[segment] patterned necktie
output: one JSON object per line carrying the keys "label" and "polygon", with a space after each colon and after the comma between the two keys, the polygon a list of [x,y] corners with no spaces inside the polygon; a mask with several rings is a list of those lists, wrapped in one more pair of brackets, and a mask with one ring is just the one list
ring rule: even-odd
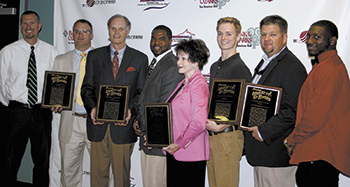
{"label": "patterned necktie", "polygon": [[78,84],[77,91],[77,97],[76,101],[81,107],[83,104],[83,102],[81,96],[81,88],[82,84],[85,74],[86,58],[87,53],[84,52],[80,54],[82,57],[80,61],[79,74]]}
{"label": "patterned necktie", "polygon": [[28,68],[27,81],[26,85],[28,89],[28,101],[30,105],[31,106],[35,105],[37,101],[37,73],[35,56],[34,51],[34,46],[31,46],[31,51],[29,60],[28,64]]}
{"label": "patterned necktie", "polygon": [[117,50],[114,54],[113,63],[112,61],[113,69],[113,74],[115,80],[119,69],[118,59],[117,54],[118,56],[118,52]]}
{"label": "patterned necktie", "polygon": [[148,71],[148,76],[149,78],[152,73],[154,69],[154,66],[156,62],[156,59],[154,58],[149,66]]}

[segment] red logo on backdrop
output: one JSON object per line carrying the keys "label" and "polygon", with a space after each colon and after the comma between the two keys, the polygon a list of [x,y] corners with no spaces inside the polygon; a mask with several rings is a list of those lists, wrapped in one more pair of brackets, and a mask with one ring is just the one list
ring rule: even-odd
{"label": "red logo on backdrop", "polygon": [[90,7],[94,6],[95,2],[95,0],[86,0],[86,5],[87,3],[88,7]]}
{"label": "red logo on backdrop", "polygon": [[300,40],[304,43],[305,43],[307,39],[307,35],[308,31],[303,31],[300,35]]}

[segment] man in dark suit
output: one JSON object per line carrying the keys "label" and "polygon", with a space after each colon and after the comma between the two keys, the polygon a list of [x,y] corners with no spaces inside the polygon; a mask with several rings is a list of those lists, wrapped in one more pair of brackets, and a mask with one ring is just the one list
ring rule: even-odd
{"label": "man in dark suit", "polygon": [[290,158],[283,144],[284,139],[291,133],[294,127],[296,116],[297,102],[300,89],[307,75],[305,68],[297,57],[286,47],[287,41],[287,21],[277,15],[266,16],[260,23],[261,37],[261,47],[265,54],[255,70],[253,78],[253,83],[282,88],[283,89],[279,113],[270,118],[262,125],[249,128],[245,135],[245,147],[246,157],[250,165],[254,167],[255,187],[279,187],[283,186],[288,187],[295,187],[295,176],[296,166],[291,166],[289,163]]}
{"label": "man in dark suit", "polygon": [[[131,24],[127,17],[118,14],[111,17],[107,22],[108,28],[110,45],[106,46],[90,51],[87,59],[86,70],[81,93],[85,109],[89,117],[87,123],[87,131],[88,137],[91,142],[91,187],[107,186],[109,179],[109,166],[113,169],[114,186],[130,186],[130,158],[137,138],[132,126],[132,122],[137,110],[137,103],[147,75],[148,60],[146,55],[126,45],[126,38],[130,32]],[[109,85],[126,85],[130,86],[129,92],[130,96],[126,123],[104,123],[96,121],[96,110],[100,84]]]}
{"label": "man in dark suit", "polygon": [[149,68],[148,78],[147,78],[139,99],[139,112],[136,124],[139,124],[140,129],[134,129],[140,133],[140,134],[141,162],[143,185],[145,187],[154,187],[152,186],[162,187],[166,187],[166,159],[161,148],[154,148],[146,147],[145,142],[145,134],[146,128],[144,107],[146,103],[165,103],[167,99],[174,90],[179,82],[184,79],[184,76],[178,73],[177,63],[177,59],[171,50],[172,38],[172,31],[166,26],[160,25],[153,28],[150,44],[150,48],[154,56]]}

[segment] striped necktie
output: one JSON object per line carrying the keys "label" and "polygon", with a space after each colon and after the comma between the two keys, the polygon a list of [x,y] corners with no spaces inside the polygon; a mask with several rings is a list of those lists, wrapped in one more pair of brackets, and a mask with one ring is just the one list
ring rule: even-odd
{"label": "striped necktie", "polygon": [[113,75],[115,80],[117,75],[119,69],[119,65],[118,62],[119,61],[117,55],[118,55],[118,51],[115,51],[113,61],[112,63],[113,67]]}
{"label": "striped necktie", "polygon": [[149,66],[148,71],[148,76],[146,77],[150,77],[150,76],[152,73],[154,69],[154,66],[156,62],[156,59],[154,58]]}
{"label": "striped necktie", "polygon": [[31,46],[31,51],[29,60],[28,64],[28,68],[27,81],[26,85],[28,89],[28,101],[30,105],[31,106],[35,105],[37,101],[37,73],[35,56],[34,51],[34,46]]}

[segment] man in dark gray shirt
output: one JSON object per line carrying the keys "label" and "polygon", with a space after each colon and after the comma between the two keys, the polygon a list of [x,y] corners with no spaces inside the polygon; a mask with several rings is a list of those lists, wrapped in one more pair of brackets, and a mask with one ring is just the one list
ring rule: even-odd
{"label": "man in dark gray shirt", "polygon": [[[218,124],[214,121],[208,120],[206,126],[209,132],[210,154],[210,159],[207,164],[208,170],[209,185],[212,187],[221,186],[239,187],[239,174],[240,160],[242,155],[244,138],[242,131],[237,129],[235,125]],[[241,37],[241,26],[238,19],[231,17],[226,17],[218,20],[217,25],[217,41],[221,51],[221,56],[218,61],[213,64],[210,69],[210,82],[212,82],[213,78],[230,79],[246,79],[247,82],[251,82],[251,74],[248,68],[240,57],[239,53],[237,53],[236,49]]]}

